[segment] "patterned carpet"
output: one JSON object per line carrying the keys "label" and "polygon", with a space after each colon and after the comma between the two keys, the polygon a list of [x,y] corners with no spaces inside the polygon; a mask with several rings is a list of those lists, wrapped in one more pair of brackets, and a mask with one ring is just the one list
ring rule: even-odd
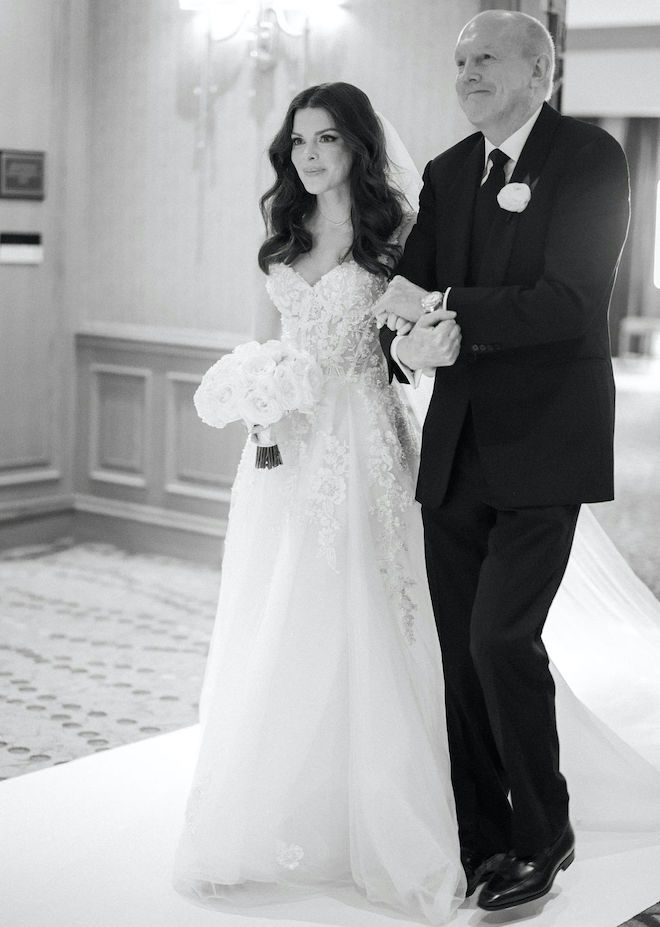
{"label": "patterned carpet", "polygon": [[[194,723],[219,583],[219,569],[159,556],[128,554],[107,544],[77,544],[65,538],[50,546],[13,549],[0,554],[0,702],[4,702],[0,732],[0,779],[8,778]],[[617,501],[592,507],[595,514],[640,577],[660,596],[660,372],[657,366],[621,365],[618,370]],[[659,903],[620,927],[660,927]]]}
{"label": "patterned carpet", "polygon": [[5,702],[0,733],[0,779],[14,776],[194,723],[206,652],[215,611],[219,571],[164,557],[128,555],[110,545],[78,544],[66,540],[44,548],[18,548],[0,555],[0,700]]}

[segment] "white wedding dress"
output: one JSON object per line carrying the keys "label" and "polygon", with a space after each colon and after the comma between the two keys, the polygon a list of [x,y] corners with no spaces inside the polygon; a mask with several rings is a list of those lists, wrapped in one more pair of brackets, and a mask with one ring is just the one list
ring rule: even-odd
{"label": "white wedding dress", "polygon": [[235,481],[225,549],[219,605],[201,702],[202,744],[176,864],[177,889],[205,902],[251,903],[356,885],[367,898],[439,925],[447,921],[464,895],[448,756],[441,657],[426,583],[421,520],[414,496],[419,435],[402,399],[389,383],[371,307],[386,284],[349,259],[311,286],[291,267],[277,264],[268,278],[267,290],[282,316],[282,340],[311,353],[323,368],[325,383],[320,403],[313,415],[292,414],[274,428],[284,464],[273,470],[254,469],[255,444],[247,443]]}
{"label": "white wedding dress", "polygon": [[[214,906],[261,903],[355,885],[368,899],[437,925],[446,922],[463,898],[465,883],[460,861],[446,737],[441,657],[426,584],[421,519],[414,491],[420,432],[399,387],[389,385],[371,307],[386,284],[349,259],[311,286],[290,266],[275,265],[266,286],[282,317],[283,340],[315,355],[326,376],[322,397],[314,415],[293,414],[275,427],[284,465],[274,470],[254,469],[255,444],[247,443],[234,484],[218,610],[201,702],[202,742],[176,863],[175,886],[195,901]],[[556,670],[558,723],[574,823],[585,829],[660,830],[660,776],[652,756],[640,757],[651,719],[659,716],[656,670],[660,656],[660,610],[585,509],[580,520],[571,564],[547,625],[549,649],[573,685],[587,678],[580,702]],[[622,679],[633,684],[632,702],[645,696],[650,707],[632,746],[602,722],[612,720],[623,731],[630,709]],[[627,654],[612,695],[611,678],[618,646]],[[411,398],[421,418],[428,396],[416,391]]]}

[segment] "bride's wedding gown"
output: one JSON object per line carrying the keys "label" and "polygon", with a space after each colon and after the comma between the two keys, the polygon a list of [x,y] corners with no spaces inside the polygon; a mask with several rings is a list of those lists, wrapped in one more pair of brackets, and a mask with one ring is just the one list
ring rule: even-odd
{"label": "bride's wedding gown", "polygon": [[[448,756],[441,657],[426,584],[421,519],[414,495],[419,430],[398,387],[389,385],[371,309],[386,283],[348,259],[311,286],[288,265],[273,267],[266,286],[282,317],[283,340],[314,354],[326,374],[322,400],[313,415],[293,414],[275,427],[284,465],[271,471],[254,469],[255,444],[247,443],[235,480],[223,564],[220,598],[201,702],[202,741],[176,863],[175,884],[180,891],[205,905],[250,904],[354,885],[369,899],[438,925],[448,920],[464,895]],[[615,665],[599,651],[633,646],[629,638],[642,625],[660,657],[660,624],[655,624],[654,600],[631,573],[587,511],[580,522],[571,566],[547,624],[553,654],[568,655],[566,674],[573,686],[587,668],[583,705],[556,671],[559,732],[575,824],[592,829],[660,829],[660,773],[590,711],[617,721],[617,703],[627,695],[620,685],[607,706],[601,696]],[[620,671],[635,674],[636,696],[658,694],[655,676],[637,647],[639,662]],[[644,719],[637,735],[643,748]],[[416,392],[412,405],[426,401]],[[582,656],[571,664],[571,650]],[[621,573],[629,585],[617,585]]]}
{"label": "bride's wedding gown", "polygon": [[293,414],[274,428],[284,464],[273,470],[254,469],[254,444],[247,443],[235,480],[223,562],[221,592],[201,703],[202,743],[176,864],[176,886],[199,899],[253,902],[355,884],[368,898],[437,924],[445,922],[464,895],[448,756],[441,657],[426,584],[421,519],[414,498],[418,441],[404,402],[390,386],[371,309],[386,283],[348,259],[311,286],[288,265],[275,265],[267,281],[268,292],[282,315],[282,340],[313,354],[326,375],[322,399],[313,415]]}

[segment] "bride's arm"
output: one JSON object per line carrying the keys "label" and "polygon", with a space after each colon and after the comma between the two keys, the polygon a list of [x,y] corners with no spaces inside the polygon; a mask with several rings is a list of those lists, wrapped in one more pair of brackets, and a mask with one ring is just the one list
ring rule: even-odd
{"label": "bride's arm", "polygon": [[257,304],[253,315],[252,334],[253,339],[262,343],[271,339],[279,339],[281,336],[281,318],[280,314],[270,300],[266,292],[264,290]]}
{"label": "bride's arm", "polygon": [[398,239],[398,243],[402,249],[403,249],[410,233],[416,222],[417,217],[417,213],[409,213],[404,219],[399,229]]}

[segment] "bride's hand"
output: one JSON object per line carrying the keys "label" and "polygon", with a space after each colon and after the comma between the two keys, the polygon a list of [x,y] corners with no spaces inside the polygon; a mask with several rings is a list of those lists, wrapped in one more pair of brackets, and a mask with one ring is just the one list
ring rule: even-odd
{"label": "bride's hand", "polygon": [[421,303],[421,299],[428,295],[428,291],[412,283],[403,277],[395,275],[390,282],[386,291],[375,304],[375,311],[377,319],[384,317],[388,319],[392,317],[399,318],[414,324],[424,312]]}
{"label": "bride's hand", "polygon": [[260,442],[261,436],[270,426],[263,426],[258,424],[248,427],[248,433],[253,443],[260,445],[261,441]]}
{"label": "bride's hand", "polygon": [[413,323],[397,315],[384,311],[376,315],[377,326],[379,329],[386,325],[391,330],[400,335],[406,334],[413,328]]}

